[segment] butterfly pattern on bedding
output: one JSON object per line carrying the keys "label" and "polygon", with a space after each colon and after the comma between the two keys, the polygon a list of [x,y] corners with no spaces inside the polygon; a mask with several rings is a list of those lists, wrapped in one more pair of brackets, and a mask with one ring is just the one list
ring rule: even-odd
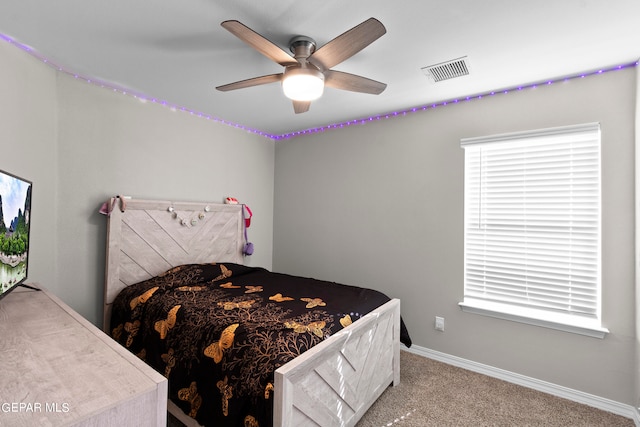
{"label": "butterfly pattern on bedding", "polygon": [[265,269],[227,263],[213,264],[192,264],[175,267],[156,277],[125,288],[114,301],[111,322],[112,337],[169,379],[169,397],[186,413],[205,426],[248,425],[255,427],[272,426],[274,370],[389,300],[385,295],[373,290],[270,272]]}

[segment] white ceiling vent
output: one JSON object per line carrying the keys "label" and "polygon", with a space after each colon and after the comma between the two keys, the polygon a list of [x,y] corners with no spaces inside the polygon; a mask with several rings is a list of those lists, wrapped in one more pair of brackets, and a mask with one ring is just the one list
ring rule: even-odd
{"label": "white ceiling vent", "polygon": [[422,68],[422,71],[434,82],[438,82],[464,76],[469,74],[469,64],[466,56],[464,57],[433,65]]}

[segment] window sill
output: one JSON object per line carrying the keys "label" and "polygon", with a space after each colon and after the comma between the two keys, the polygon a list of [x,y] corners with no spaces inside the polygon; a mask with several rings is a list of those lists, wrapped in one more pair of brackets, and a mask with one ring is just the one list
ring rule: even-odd
{"label": "window sill", "polygon": [[465,301],[458,304],[464,312],[487,316],[511,321],[553,329],[587,336],[602,339],[609,333],[608,329],[586,322],[579,323],[548,318],[544,318],[539,315],[537,316],[533,313],[522,313],[526,310],[520,309],[515,309],[511,307],[479,301]]}

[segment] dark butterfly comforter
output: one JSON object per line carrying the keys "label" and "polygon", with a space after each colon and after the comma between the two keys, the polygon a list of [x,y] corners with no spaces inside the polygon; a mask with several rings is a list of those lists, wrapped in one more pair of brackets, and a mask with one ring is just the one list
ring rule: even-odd
{"label": "dark butterfly comforter", "polygon": [[[128,287],[121,292],[113,303],[111,322],[112,337],[169,379],[169,398],[186,413],[205,426],[239,426],[266,427],[272,424],[274,371],[300,354],[389,300],[384,294],[373,290],[270,272],[265,269],[227,263],[223,264],[195,264],[176,267],[159,276]],[[402,323],[400,340],[410,347],[410,337]]]}

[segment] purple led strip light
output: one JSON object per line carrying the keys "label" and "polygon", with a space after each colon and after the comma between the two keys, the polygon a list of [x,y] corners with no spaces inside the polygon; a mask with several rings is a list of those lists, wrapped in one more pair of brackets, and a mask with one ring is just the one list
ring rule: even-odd
{"label": "purple led strip light", "polygon": [[525,89],[534,89],[541,86],[546,86],[561,82],[577,79],[638,66],[639,61],[566,77],[558,78],[511,88],[498,90],[476,95],[463,97],[450,100],[437,102],[422,106],[348,121],[278,135],[272,134],[179,106],[166,101],[130,91],[99,80],[87,78],[72,72],[52,62],[29,47],[14,40],[10,37],[0,33],[0,39],[5,41],[25,51],[39,60],[61,72],[81,81],[108,89],[121,94],[131,96],[144,102],[152,102],[169,108],[175,111],[187,112],[192,115],[236,128],[275,140],[289,139],[293,137],[323,132],[355,125],[363,125],[371,122],[393,118],[462,102],[477,100],[487,97],[521,91]]}
{"label": "purple led strip light", "polygon": [[452,99],[446,101],[442,101],[418,107],[414,107],[406,110],[396,111],[389,113],[377,115],[366,118],[356,119],[349,121],[283,134],[275,137],[276,140],[291,138],[297,136],[323,132],[329,130],[344,128],[348,126],[363,125],[372,122],[406,115],[462,102],[482,99],[487,97],[521,91],[527,89],[534,89],[538,87],[550,85],[575,79],[579,79],[591,76],[638,66],[640,61],[620,65],[608,68],[599,69],[591,72],[586,72],[571,76],[547,80],[541,82],[524,85],[506,89],[497,90],[481,94]]}
{"label": "purple led strip light", "polygon": [[166,101],[151,97],[122,88],[106,82],[95,79],[88,78],[68,70],[63,67],[56,64],[38,53],[30,47],[20,43],[8,36],[0,33],[0,39],[5,41],[23,50],[39,60],[60,72],[70,76],[80,81],[105,88],[124,95],[130,96],[143,102],[152,102],[169,108],[174,111],[180,111],[188,113],[192,115],[236,128],[272,139],[278,139],[279,136],[245,126],[203,113],[173,104]]}

